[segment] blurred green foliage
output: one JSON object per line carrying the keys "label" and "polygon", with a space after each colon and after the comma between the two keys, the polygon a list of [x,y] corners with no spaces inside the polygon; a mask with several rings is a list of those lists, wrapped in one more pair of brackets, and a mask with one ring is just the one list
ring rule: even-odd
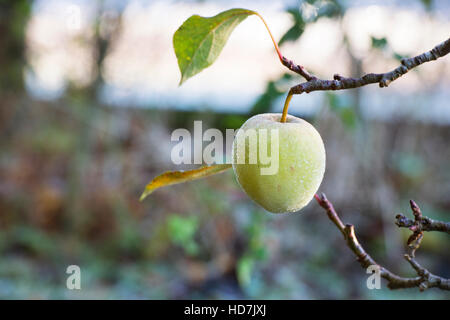
{"label": "blurred green foliage", "polygon": [[392,163],[395,169],[400,173],[406,177],[413,179],[421,177],[425,173],[426,166],[421,156],[417,154],[404,153],[400,152],[397,152],[392,155]]}
{"label": "blurred green foliage", "polygon": [[278,102],[280,97],[285,96],[286,92],[285,93],[286,86],[294,77],[289,73],[285,73],[278,79],[274,81],[269,81],[266,86],[265,92],[257,99],[250,110],[250,115],[254,115],[262,113],[267,113],[275,107],[275,103]]}
{"label": "blurred green foliage", "polygon": [[304,30],[306,23],[303,19],[303,17],[301,14],[300,10],[297,9],[299,8],[288,8],[286,11],[290,14],[294,22],[294,23],[290,29],[282,36],[278,44],[281,46],[283,43],[291,41],[296,41],[302,34]]}
{"label": "blurred green foliage", "polygon": [[20,0],[14,1],[2,0],[0,4],[1,19],[0,20],[0,28],[2,36],[0,38],[0,46],[2,49],[0,52],[0,64],[2,67],[2,71],[0,74],[0,93],[6,94],[10,90],[15,90],[18,88],[23,88],[22,69],[26,65],[25,54],[25,45],[23,40],[25,36],[25,31],[27,23],[31,10],[31,2],[26,0]]}
{"label": "blurred green foliage", "polygon": [[[300,213],[285,215],[271,215],[252,204],[239,187],[231,172],[158,191],[145,203],[138,202],[138,196],[149,179],[169,168],[161,142],[176,128],[189,128],[194,120],[202,119],[211,127],[238,129],[248,116],[243,114],[165,110],[158,105],[150,105],[145,109],[104,106],[97,96],[103,81],[100,72],[92,84],[84,88],[70,88],[61,99],[49,102],[33,100],[23,87],[24,53],[24,33],[30,13],[30,1],[4,1],[0,2],[1,19],[0,60],[0,204],[0,299],[181,299],[231,299],[235,298],[296,299],[338,298],[449,299],[448,293],[432,290],[420,294],[417,290],[390,291],[383,285],[382,290],[369,290],[365,287],[366,275],[343,242],[341,235],[319,207],[312,203]],[[325,94],[320,118],[315,121],[327,145],[328,169],[322,189],[334,202],[344,221],[355,224],[361,243],[381,262],[401,274],[414,275],[401,255],[409,230],[398,230],[393,224],[396,210],[409,214],[406,201],[414,196],[424,213],[435,219],[450,220],[448,126],[426,125],[404,121],[360,123],[358,99],[334,92]],[[324,17],[340,18],[346,10],[345,1],[304,1],[286,10],[294,20],[279,44],[298,40],[307,26]],[[449,242],[445,234],[427,233],[418,254],[420,261],[434,272],[449,277]],[[251,114],[268,112],[281,102],[290,86],[302,80],[292,74],[285,73],[267,83],[264,93],[254,102]],[[82,291],[67,291],[65,267],[72,264],[80,265],[82,274]],[[99,71],[110,39],[94,39],[93,44]],[[391,57],[390,47],[385,38],[372,38],[374,49]],[[312,6],[310,15],[299,10],[302,3]],[[355,135],[364,137],[362,149],[355,145]],[[427,7],[432,7],[432,1],[423,1]]]}
{"label": "blurred green foliage", "polygon": [[170,215],[168,218],[168,232],[170,236],[172,242],[177,245],[182,247],[188,255],[197,255],[199,248],[195,241],[194,237],[198,229],[198,221],[197,217],[185,217],[174,215]]}
{"label": "blurred green foliage", "polygon": [[355,128],[358,122],[358,119],[356,113],[355,108],[352,104],[347,95],[338,94],[327,92],[325,95],[329,105],[331,111],[335,112],[346,128],[350,130]]}
{"label": "blurred green foliage", "polygon": [[248,242],[247,247],[243,255],[239,260],[237,264],[237,274],[240,285],[244,287],[249,286],[252,279],[254,268],[257,263],[266,259],[268,253],[264,244],[264,235],[265,227],[264,229],[265,220],[260,212],[256,212],[251,215],[251,220],[244,230],[248,238]]}
{"label": "blurred green foliage", "polygon": [[373,48],[382,49],[384,49],[387,45],[387,39],[385,37],[379,38],[373,37],[372,35],[371,39],[371,43]]}

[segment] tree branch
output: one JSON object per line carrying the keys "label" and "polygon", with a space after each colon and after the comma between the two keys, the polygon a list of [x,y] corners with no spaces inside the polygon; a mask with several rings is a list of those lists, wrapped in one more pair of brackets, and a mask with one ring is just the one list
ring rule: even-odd
{"label": "tree branch", "polygon": [[450,223],[431,219],[427,217],[423,217],[420,209],[415,202],[411,200],[410,202],[413,212],[415,220],[413,220],[406,217],[402,214],[398,214],[396,217],[396,222],[395,222],[398,227],[403,227],[408,228],[412,231],[416,233],[424,231],[436,231],[448,233],[450,234]]}
{"label": "tree branch", "polygon": [[287,59],[286,57],[282,56],[281,59],[281,63],[290,70],[296,73],[297,73],[303,77],[308,81],[317,79],[317,78],[311,75],[303,66],[295,64],[292,60]]}
{"label": "tree branch", "polygon": [[[403,257],[407,260],[418,275],[417,277],[407,278],[396,275],[387,269],[379,265],[364,249],[359,243],[354,230],[354,226],[349,224],[345,225],[338,216],[331,202],[326,197],[322,192],[321,196],[315,195],[315,198],[320,206],[326,211],[329,218],[337,227],[341,231],[348,246],[356,256],[362,267],[367,269],[371,265],[377,265],[380,271],[380,276],[388,281],[388,288],[394,289],[418,287],[422,291],[428,288],[435,287],[444,290],[450,290],[450,279],[446,279],[433,274],[419,264],[415,259],[415,252],[419,247],[423,237],[423,232],[416,230],[408,241],[409,252]],[[411,200],[411,207],[415,216],[418,217],[420,212],[420,219],[429,219],[421,215],[419,207]]]}
{"label": "tree branch", "polygon": [[386,87],[392,82],[406,73],[410,70],[426,62],[432,61],[444,56],[450,52],[450,38],[436,46],[431,50],[417,56],[410,58],[401,59],[401,65],[390,72],[375,74],[377,73],[370,73],[358,78],[344,77],[337,74],[334,75],[333,80],[323,80],[313,76],[302,66],[296,64],[292,61],[284,57],[281,57],[281,63],[290,70],[299,74],[308,81],[297,85],[291,88],[289,92],[290,95],[295,94],[308,93],[313,91],[332,90],[338,90],[356,88],[370,84],[378,83],[380,87]]}

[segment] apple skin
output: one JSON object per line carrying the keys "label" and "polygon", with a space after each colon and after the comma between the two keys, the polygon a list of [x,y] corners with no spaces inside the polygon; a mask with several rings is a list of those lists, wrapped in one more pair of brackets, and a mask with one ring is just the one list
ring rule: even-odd
{"label": "apple skin", "polygon": [[[325,170],[326,157],[324,145],[321,136],[313,126],[303,119],[288,115],[285,123],[280,122],[281,114],[267,113],[253,116],[246,121],[236,134],[233,144],[232,153],[233,169],[239,184],[251,199],[269,212],[278,213],[295,212],[306,206],[311,200],[321,184]],[[278,129],[279,153],[278,170],[275,174],[267,175],[262,174],[260,169],[270,166],[261,164],[259,153],[259,143],[264,142],[268,144],[267,149],[270,155],[270,149],[271,138],[270,133],[272,129]],[[255,129],[258,140],[258,156],[256,164],[250,164],[248,152],[250,143],[248,139],[242,139],[246,129]],[[260,129],[267,129],[267,135],[261,135]]]}

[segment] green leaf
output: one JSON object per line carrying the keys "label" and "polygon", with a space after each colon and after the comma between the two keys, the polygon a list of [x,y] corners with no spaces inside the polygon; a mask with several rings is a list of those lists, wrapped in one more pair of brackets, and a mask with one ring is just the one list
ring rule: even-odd
{"label": "green leaf", "polygon": [[202,17],[198,15],[193,15],[184,22],[175,33],[173,39],[173,44],[178,63],[181,73],[180,85],[189,78],[193,76],[209,66],[216,60],[227,41],[231,33],[237,25],[250,15],[257,14],[253,11],[244,9],[231,9],[212,17]]}
{"label": "green leaf", "polygon": [[204,166],[197,169],[186,171],[168,171],[158,176],[151,181],[146,187],[140,198],[140,201],[144,200],[145,198],[157,189],[166,186],[182,183],[187,181],[196,180],[205,177],[220,173],[230,168],[231,168],[231,164],[218,164],[220,165]]}

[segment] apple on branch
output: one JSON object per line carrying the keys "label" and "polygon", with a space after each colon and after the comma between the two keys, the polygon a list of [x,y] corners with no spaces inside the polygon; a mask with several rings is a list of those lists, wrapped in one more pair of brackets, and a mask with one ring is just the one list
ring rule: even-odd
{"label": "apple on branch", "polygon": [[237,132],[233,145],[233,170],[240,185],[250,198],[267,210],[274,213],[294,212],[299,210],[308,204],[318,190],[324,175],[326,158],[324,145],[320,135],[312,125],[303,119],[288,115],[285,122],[281,122],[282,115],[269,113],[256,115],[247,120]]}

